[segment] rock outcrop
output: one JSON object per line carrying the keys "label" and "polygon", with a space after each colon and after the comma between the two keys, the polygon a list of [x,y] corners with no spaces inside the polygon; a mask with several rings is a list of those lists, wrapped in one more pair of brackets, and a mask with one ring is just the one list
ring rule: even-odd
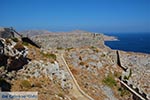
{"label": "rock outcrop", "polygon": [[8,39],[0,38],[0,61],[1,63],[2,61],[1,66],[5,66],[6,69],[10,71],[12,70],[16,70],[20,69],[23,65],[27,64],[27,59],[26,57],[28,53],[28,49],[24,46],[23,45],[21,42],[22,41],[16,42],[15,42],[11,39],[10,38]]}
{"label": "rock outcrop", "polygon": [[10,38],[14,37],[14,33],[13,33],[11,28],[0,28],[0,37],[3,38]]}

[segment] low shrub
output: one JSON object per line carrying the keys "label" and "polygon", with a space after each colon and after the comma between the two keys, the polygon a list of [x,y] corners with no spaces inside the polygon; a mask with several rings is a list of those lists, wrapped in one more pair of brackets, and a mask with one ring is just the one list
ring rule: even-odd
{"label": "low shrub", "polygon": [[26,42],[21,43],[26,46],[28,46],[30,44]]}
{"label": "low shrub", "polygon": [[25,88],[31,88],[32,87],[31,83],[27,80],[22,80],[21,82],[21,86]]}
{"label": "low shrub", "polygon": [[18,38],[14,37],[15,38],[10,38],[15,42],[19,42]]}
{"label": "low shrub", "polygon": [[113,87],[117,85],[116,80],[115,82],[115,77],[111,74],[108,75],[108,76],[103,79],[103,83],[107,85],[108,86]]}
{"label": "low shrub", "polygon": [[41,52],[41,53],[44,57],[49,58],[55,60],[56,60],[57,56],[56,55],[51,53],[52,54],[47,53],[47,54]]}
{"label": "low shrub", "polygon": [[118,90],[120,94],[121,97],[122,95],[122,97],[130,94],[129,90],[128,90],[125,88],[123,88],[119,87]]}
{"label": "low shrub", "polygon": [[84,62],[80,62],[80,63],[78,64],[82,66],[86,64]]}

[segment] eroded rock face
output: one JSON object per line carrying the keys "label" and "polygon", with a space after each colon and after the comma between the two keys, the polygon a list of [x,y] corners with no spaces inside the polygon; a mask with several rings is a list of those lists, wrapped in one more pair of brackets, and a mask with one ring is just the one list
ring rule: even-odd
{"label": "eroded rock face", "polygon": [[13,40],[9,39],[0,38],[0,62],[1,62],[0,66],[5,66],[7,70],[8,69],[9,71],[13,70],[17,70],[21,68],[22,68],[23,65],[27,64],[27,59],[26,57],[28,53],[28,49],[24,46],[23,47],[22,43],[18,42],[14,42]]}

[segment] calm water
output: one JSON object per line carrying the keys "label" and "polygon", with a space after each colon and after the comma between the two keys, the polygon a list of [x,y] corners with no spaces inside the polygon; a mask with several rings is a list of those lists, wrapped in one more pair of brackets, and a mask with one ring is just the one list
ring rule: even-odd
{"label": "calm water", "polygon": [[111,48],[114,49],[128,51],[139,52],[146,53],[150,54],[150,33],[104,33],[107,35],[115,36],[120,40],[118,41],[106,41],[105,44]]}

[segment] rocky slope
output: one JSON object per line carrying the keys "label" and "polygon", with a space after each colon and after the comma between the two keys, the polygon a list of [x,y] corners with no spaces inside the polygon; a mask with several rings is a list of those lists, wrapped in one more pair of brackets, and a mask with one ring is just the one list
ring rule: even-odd
{"label": "rocky slope", "polygon": [[121,51],[120,53],[120,57],[122,65],[127,68],[128,68],[128,71],[124,73],[123,72],[123,76],[125,79],[127,75],[128,77],[129,73],[133,73],[131,74],[129,79],[126,79],[128,83],[128,84],[132,84],[133,86],[138,88],[141,93],[143,92],[149,95],[148,96],[150,99],[150,79],[149,81],[150,73],[150,56],[149,54],[145,54],[126,52]]}
{"label": "rocky slope", "polygon": [[85,46],[83,47],[90,46],[95,46],[103,48],[104,47],[103,43],[103,39],[101,34],[97,34],[97,35],[89,33],[90,32],[79,33],[75,33],[74,31],[71,33],[56,33],[50,34],[40,35],[33,37],[33,40],[37,41],[39,43],[43,46],[43,48],[47,49],[51,48],[49,49],[59,49],[72,48],[81,47]]}
{"label": "rocky slope", "polygon": [[[150,72],[150,55],[146,54],[143,54],[127,52],[119,51],[121,65],[128,69],[125,71],[118,65],[118,61],[116,51],[112,50],[108,47],[104,45],[104,40],[109,40],[115,38],[105,36],[101,34],[94,34],[89,32],[79,31],[67,32],[69,33],[64,32],[56,33],[43,34],[31,37],[33,40],[41,43],[42,48],[37,48],[33,46],[28,43],[24,43],[19,38],[16,42],[16,39],[5,39],[1,38],[0,43],[0,57],[1,64],[0,71],[0,83],[1,91],[38,91],[39,100],[86,100],[90,99],[99,100],[134,100],[135,98],[133,94],[120,84],[119,77],[131,84],[139,89],[141,93],[144,92],[148,98],[150,95],[149,76],[150,78],[149,70]],[[26,63],[21,63],[24,59],[26,59]]]}

